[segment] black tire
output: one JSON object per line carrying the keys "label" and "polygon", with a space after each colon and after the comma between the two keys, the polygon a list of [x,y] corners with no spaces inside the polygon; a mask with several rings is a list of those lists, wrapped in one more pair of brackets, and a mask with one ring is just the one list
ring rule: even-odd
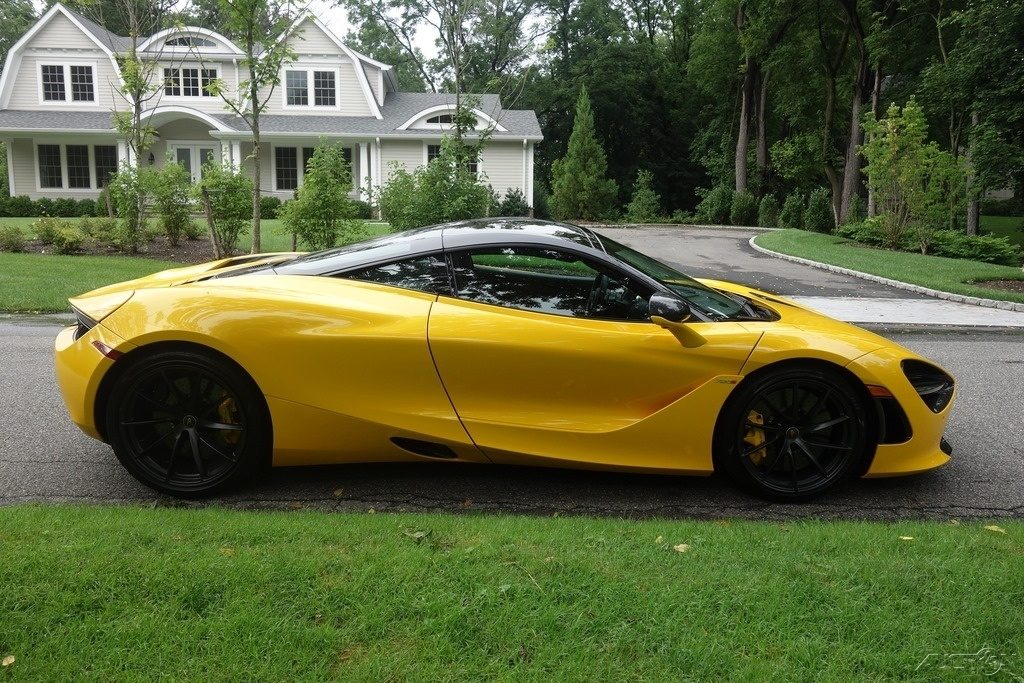
{"label": "black tire", "polygon": [[715,468],[745,490],[759,497],[782,502],[806,501],[831,490],[861,469],[871,447],[868,414],[862,390],[840,372],[818,367],[791,367],[763,373],[743,381],[727,403],[718,422],[714,453]]}
{"label": "black tire", "polygon": [[198,351],[169,350],[125,360],[130,364],[116,380],[107,402],[106,433],[118,459],[137,480],[158,491],[180,497],[203,497],[240,483],[269,462],[272,445],[270,421],[264,398],[253,380],[235,364],[215,354]]}

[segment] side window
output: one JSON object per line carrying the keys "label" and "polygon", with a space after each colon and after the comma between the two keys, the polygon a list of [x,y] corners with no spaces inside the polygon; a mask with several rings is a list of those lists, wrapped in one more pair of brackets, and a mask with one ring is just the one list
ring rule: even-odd
{"label": "side window", "polygon": [[429,255],[387,263],[341,274],[339,277],[368,282],[372,282],[405,289],[437,294],[447,294],[450,290],[447,267],[441,255]]}
{"label": "side window", "polygon": [[496,246],[488,248],[453,253],[457,291],[460,298],[505,307],[572,317],[611,320],[646,320],[648,316],[648,302],[651,292],[644,286],[630,280],[627,276],[569,252],[553,249]]}

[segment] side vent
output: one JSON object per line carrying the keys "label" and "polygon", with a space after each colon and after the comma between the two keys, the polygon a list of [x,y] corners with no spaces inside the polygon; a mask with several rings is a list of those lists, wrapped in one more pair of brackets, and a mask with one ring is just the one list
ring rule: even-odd
{"label": "side vent", "polygon": [[446,459],[454,459],[458,456],[446,445],[438,443],[402,437],[392,437],[391,440],[395,445],[414,454],[426,457]]}

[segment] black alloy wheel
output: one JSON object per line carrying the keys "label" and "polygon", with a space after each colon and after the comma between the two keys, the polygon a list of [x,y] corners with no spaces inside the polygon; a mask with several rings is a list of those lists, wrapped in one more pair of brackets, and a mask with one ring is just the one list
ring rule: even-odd
{"label": "black alloy wheel", "polygon": [[241,479],[267,460],[269,453],[269,421],[263,399],[252,380],[232,364],[213,356],[189,351],[158,353],[135,361],[117,381],[112,391],[107,412],[107,434],[117,456],[132,475],[151,488],[177,496],[194,497],[209,494]]}
{"label": "black alloy wheel", "polygon": [[783,501],[800,501],[812,498],[832,488],[847,478],[861,466],[867,453],[867,415],[863,399],[855,386],[839,373],[816,368],[807,368],[769,373],[742,383],[727,407],[725,417],[719,426],[716,447],[716,466],[745,489],[764,498]]}

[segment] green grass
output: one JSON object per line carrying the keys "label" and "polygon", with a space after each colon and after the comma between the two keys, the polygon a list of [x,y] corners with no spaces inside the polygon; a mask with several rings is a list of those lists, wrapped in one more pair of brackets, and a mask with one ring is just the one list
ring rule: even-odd
{"label": "green grass", "polygon": [[982,216],[981,218],[980,229],[983,234],[990,234],[999,237],[1007,237],[1012,242],[1024,246],[1024,217]]}
{"label": "green grass", "polygon": [[105,285],[135,278],[180,265],[176,263],[136,257],[110,256],[73,256],[42,254],[22,254],[0,253],[0,312],[40,312],[68,310],[67,298]]}
{"label": "green grass", "polygon": [[1001,657],[1007,671],[1024,671],[1024,524],[1001,521],[1005,533],[984,530],[979,524],[816,522],[771,523],[650,521],[486,516],[267,513],[215,510],[72,507],[7,507],[0,510],[0,657],[15,656],[0,678],[27,680],[509,680],[964,680],[982,680],[982,673],[916,667],[930,653],[976,652],[985,646]]}
{"label": "green grass", "polygon": [[809,259],[952,293],[1009,301],[1024,302],[1024,295],[987,288],[972,283],[977,280],[1002,279],[1024,279],[1024,272],[1020,268],[866,247],[839,237],[798,230],[783,230],[759,235],[755,240],[759,246],[782,253]]}

